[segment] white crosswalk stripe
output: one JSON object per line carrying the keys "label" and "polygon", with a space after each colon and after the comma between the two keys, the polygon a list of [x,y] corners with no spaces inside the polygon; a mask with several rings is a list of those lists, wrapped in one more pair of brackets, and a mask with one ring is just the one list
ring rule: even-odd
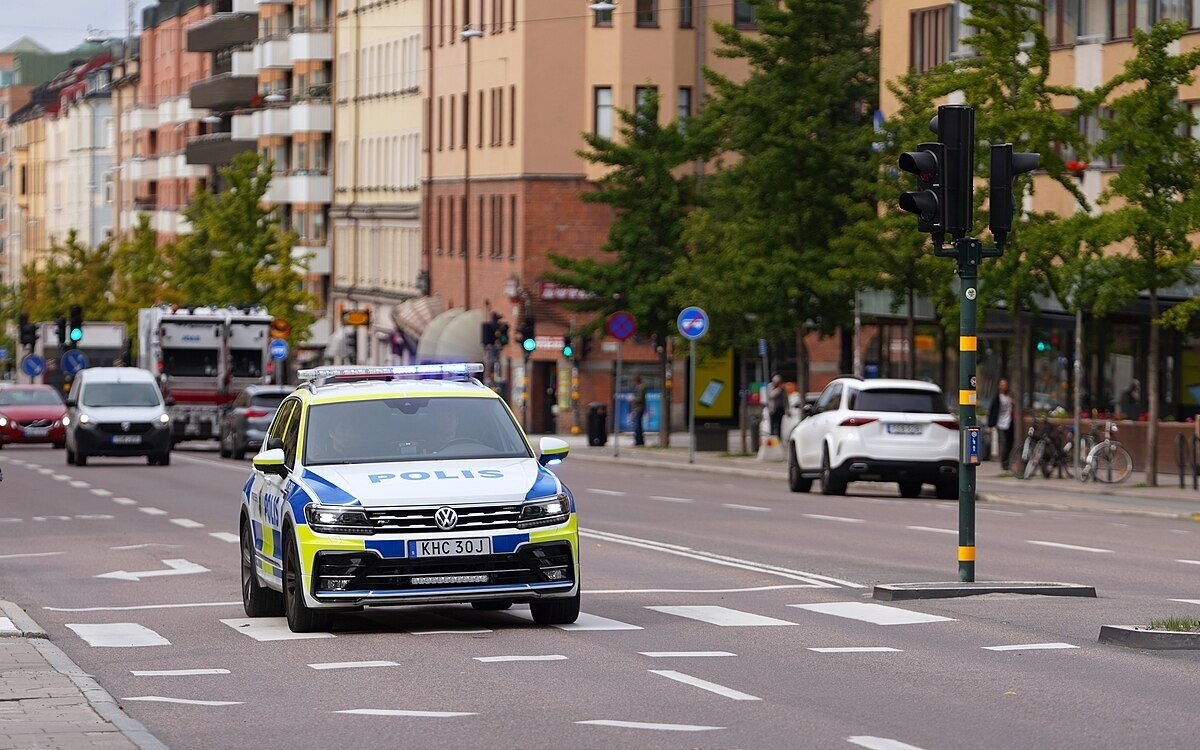
{"label": "white crosswalk stripe", "polygon": [[[631,624],[587,613],[581,613],[575,623],[553,626],[563,630],[582,631],[608,631],[643,630],[641,626]],[[507,614],[528,621],[532,621],[532,616],[528,611],[516,610]]]}
{"label": "white crosswalk stripe", "polygon": [[793,604],[787,606],[809,611],[884,625],[912,624],[955,621],[951,618],[926,614],[878,604],[863,602],[833,602],[816,604]]}
{"label": "white crosswalk stripe", "polygon": [[92,647],[122,648],[171,645],[169,641],[156,632],[137,623],[110,623],[96,624],[66,624],[66,627],[73,631]]}
{"label": "white crosswalk stripe", "polygon": [[219,620],[233,629],[258,641],[270,641],[329,638],[336,637],[331,633],[293,633],[289,628],[285,618],[234,618]]}
{"label": "white crosswalk stripe", "polygon": [[755,614],[720,606],[706,605],[695,605],[691,606],[648,606],[647,609],[725,627],[790,626],[796,624],[784,620]]}

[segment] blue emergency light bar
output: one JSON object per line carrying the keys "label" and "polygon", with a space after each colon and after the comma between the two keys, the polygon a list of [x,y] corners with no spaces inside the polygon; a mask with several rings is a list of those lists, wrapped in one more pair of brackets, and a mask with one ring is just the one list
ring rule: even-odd
{"label": "blue emergency light bar", "polygon": [[439,364],[388,366],[333,366],[299,370],[298,375],[302,381],[346,381],[370,379],[380,379],[387,380],[403,378],[412,379],[424,379],[465,380],[484,371],[484,366],[480,363],[447,363]]}

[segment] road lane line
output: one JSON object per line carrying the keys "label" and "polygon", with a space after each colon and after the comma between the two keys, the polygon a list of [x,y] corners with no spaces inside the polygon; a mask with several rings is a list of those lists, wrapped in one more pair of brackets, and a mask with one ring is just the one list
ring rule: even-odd
{"label": "road lane line", "polygon": [[240,541],[239,535],[229,532],[211,532],[209,535],[219,540],[227,542],[236,543]]}
{"label": "road lane line", "polygon": [[288,626],[286,618],[280,617],[273,618],[237,618],[221,619],[220,622],[243,634],[261,642],[288,640],[334,638],[332,633],[325,632],[303,633],[293,633]]}
{"label": "road lane line", "polygon": [[228,606],[241,606],[243,602],[239,601],[191,603],[171,604],[160,604],[125,606],[113,606],[107,607],[103,606],[76,608],[69,608],[44,606],[43,609],[48,611],[71,612],[123,611],[201,607]]}
{"label": "road lane line", "polygon": [[76,515],[75,518],[81,520],[112,520],[114,516],[107,514],[82,514],[80,515]]}
{"label": "road lane line", "polygon": [[646,608],[654,611],[709,623],[724,627],[792,626],[794,623],[779,619],[741,611],[721,606],[698,605],[688,606],[647,606]]}
{"label": "road lane line", "polygon": [[681,651],[679,652],[638,652],[642,655],[653,658],[680,658],[703,657],[735,657],[735,653],[723,651]]}
{"label": "road lane line", "polygon": [[847,738],[848,742],[870,750],[923,750],[916,746],[893,739],[870,736],[854,736]]}
{"label": "road lane line", "polygon": [[695,500],[688,498],[683,498],[667,496],[652,496],[654,495],[648,497],[653,500],[671,503],[693,503]]}
{"label": "road lane line", "polygon": [[811,647],[806,649],[818,653],[873,653],[896,652],[903,652],[899,649],[890,647]]}
{"label": "road lane line", "polygon": [[9,518],[0,518],[0,523],[19,523],[25,521],[21,518],[7,517]]}
{"label": "road lane line", "polygon": [[171,645],[169,641],[156,632],[137,623],[105,623],[103,624],[66,624],[66,627],[73,631],[92,647],[124,648]]}
{"label": "road lane line", "polygon": [[386,716],[428,718],[445,718],[471,716],[478,715],[473,712],[429,711],[378,709],[351,709],[335,711],[334,713],[355,715]]}
{"label": "road lane line", "polygon": [[100,488],[94,488],[90,490],[92,494],[102,497],[112,496],[112,492],[108,490]]}
{"label": "road lane line", "polygon": [[520,656],[522,655],[472,657],[477,661],[484,663],[547,661],[568,660],[565,655],[551,654],[553,655],[534,655]]}
{"label": "road lane line", "polygon": [[580,536],[615,543],[622,544],[679,556],[723,566],[736,568],[808,583],[810,588],[832,588],[840,586],[850,588],[866,588],[861,584],[831,577],[708,552],[651,540],[594,530],[580,530]]}
{"label": "road lane line", "polygon": [[794,608],[882,625],[911,624],[954,621],[953,618],[931,615],[873,603],[861,602],[832,602],[815,604],[794,604],[786,606]]}
{"label": "road lane line", "polygon": [[958,534],[958,531],[954,529],[949,529],[933,527],[909,525],[905,528],[912,530],[948,534]]}
{"label": "road lane line", "polygon": [[1030,544],[1068,550],[1098,553],[1113,553],[1114,550],[1074,545],[1045,541],[1031,540],[1027,540]]}
{"label": "road lane line", "polygon": [[1047,643],[1021,644],[983,647],[984,650],[1001,651],[1048,650],[1067,649],[1076,649],[1080,647],[1068,643],[1056,642],[1049,642]]}
{"label": "road lane line", "polygon": [[177,548],[181,545],[155,543],[145,543],[139,544],[109,547],[113,550],[127,550],[149,548],[153,547],[168,548]]}
{"label": "road lane line", "polygon": [[112,499],[114,503],[127,506],[132,505],[136,505],[137,501],[127,497],[114,497]]}
{"label": "road lane line", "polygon": [[723,503],[722,507],[739,510],[743,510],[759,512],[769,512],[772,510],[766,507],[736,504],[730,503]]}
{"label": "road lane line", "polygon": [[69,475],[59,474],[53,474],[52,478],[58,481],[66,482],[71,480],[71,477]]}
{"label": "road lane line", "polygon": [[211,669],[191,669],[169,670],[130,670],[130,674],[134,676],[147,676],[151,677],[166,676],[189,676],[212,675],[224,675],[231,674],[229,669],[213,668]]}
{"label": "road lane line", "polygon": [[54,552],[45,552],[23,553],[19,553],[0,555],[0,559],[8,559],[34,557],[42,557],[60,555],[66,553],[61,551]]}
{"label": "road lane line", "polygon": [[91,485],[86,481],[80,480],[76,480],[74,481],[70,481],[69,483],[71,487],[80,488],[86,488]]}
{"label": "road lane line", "polygon": [[1176,562],[1195,565],[1200,565],[1200,560],[1181,559],[1177,559]]}
{"label": "road lane line", "polygon": [[611,496],[625,496],[627,493],[623,491],[618,491],[596,488],[589,488],[585,491],[596,494]]}
{"label": "road lane line", "polygon": [[[576,622],[567,624],[558,624],[553,627],[563,630],[588,631],[609,631],[642,630],[643,628],[639,626],[587,613],[580,613]],[[518,610],[507,612],[509,616],[532,622],[532,615],[527,611]]]}
{"label": "road lane line", "polygon": [[694,732],[720,730],[726,727],[680,724],[653,723],[612,720],[585,720],[574,722],[578,724],[621,728],[663,731]]}
{"label": "road lane line", "polygon": [[823,520],[848,523],[864,523],[864,519],[845,517],[816,514],[802,514],[803,517],[818,520]]}
{"label": "road lane line", "polygon": [[979,508],[977,512],[1013,516],[1021,516],[1026,515],[1022,512],[985,508]]}
{"label": "road lane line", "polygon": [[241,701],[217,701],[186,699],[158,696],[140,696],[138,697],[127,697],[122,700],[131,701],[157,702],[190,705],[205,706],[223,706],[242,705]]}
{"label": "road lane line", "polygon": [[1200,605],[1200,599],[1170,599],[1173,601],[1183,603],[1196,604]]}
{"label": "road lane line", "polygon": [[761,698],[715,683],[672,670],[647,670],[652,673],[720,695],[737,701],[759,701]]}
{"label": "road lane line", "polygon": [[307,664],[309,667],[315,670],[351,669],[360,668],[390,667],[399,666],[397,662],[382,660],[374,661],[340,662]]}
{"label": "road lane line", "polygon": [[599,594],[629,594],[652,593],[740,593],[802,588],[812,588],[806,584],[782,584],[778,585],[753,587],[718,589],[622,589],[601,590],[587,589],[588,596]]}
{"label": "road lane line", "polygon": [[154,507],[146,506],[148,507],[139,507],[138,510],[148,515],[156,516],[167,515],[167,511]]}
{"label": "road lane line", "polygon": [[205,526],[205,524],[186,518],[172,518],[170,522],[184,528],[201,528]]}

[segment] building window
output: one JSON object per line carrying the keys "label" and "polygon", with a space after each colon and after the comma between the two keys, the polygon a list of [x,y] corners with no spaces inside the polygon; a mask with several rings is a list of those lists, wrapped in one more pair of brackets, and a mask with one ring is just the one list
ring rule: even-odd
{"label": "building window", "polygon": [[485,197],[481,195],[477,200],[479,223],[478,221],[476,257],[482,259],[485,240],[485,223],[484,219],[485,201]]}
{"label": "building window", "polygon": [[756,9],[746,0],[734,0],[733,7],[733,22],[736,27],[753,29],[757,27]]}
{"label": "building window", "polygon": [[680,28],[693,28],[693,10],[694,0],[679,0],[680,19],[679,24]]}
{"label": "building window", "polygon": [[460,212],[460,234],[461,244],[460,255],[465,258],[469,251],[469,243],[470,239],[469,228],[469,207],[466,196],[459,196]]}
{"label": "building window", "polygon": [[657,92],[657,86],[635,86],[634,97],[635,108],[640,110],[643,105]]}
{"label": "building window", "polygon": [[601,137],[611,139],[613,123],[613,100],[611,87],[596,87],[594,91],[594,135]]}
{"label": "building window", "polygon": [[513,194],[510,198],[509,240],[509,256],[510,260],[516,258],[517,240],[517,196]]}
{"label": "building window", "polygon": [[594,27],[613,27],[613,10],[599,10],[593,11],[593,23]]}
{"label": "building window", "polygon": [[1188,20],[1188,11],[1187,0],[1109,0],[1110,39],[1118,39],[1129,38],[1134,28],[1147,31],[1159,20]]}
{"label": "building window", "polygon": [[1050,44],[1059,46],[1075,44],[1076,40],[1080,33],[1080,24],[1082,8],[1082,0],[1045,0],[1043,14],[1043,25]]}
{"label": "building window", "polygon": [[657,0],[636,0],[636,25],[639,27],[658,27],[658,4]]}
{"label": "building window", "polygon": [[691,117],[692,111],[692,88],[689,86],[682,86],[678,88],[676,115],[682,123]]}
{"label": "building window", "polygon": [[516,89],[515,85],[510,85],[510,97],[509,120],[510,129],[509,130],[509,145],[514,145],[515,141],[517,109],[516,104]]}
{"label": "building window", "polygon": [[949,49],[950,31],[950,6],[918,10],[911,13],[911,51],[910,66],[921,74],[947,61]]}

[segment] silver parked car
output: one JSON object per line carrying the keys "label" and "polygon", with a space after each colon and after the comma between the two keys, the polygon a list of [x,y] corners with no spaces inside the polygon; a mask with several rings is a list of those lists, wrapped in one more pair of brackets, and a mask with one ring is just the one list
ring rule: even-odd
{"label": "silver parked car", "polygon": [[243,389],[222,416],[219,430],[220,456],[243,460],[247,451],[258,451],[269,426],[280,404],[293,387],[284,385],[252,385]]}

